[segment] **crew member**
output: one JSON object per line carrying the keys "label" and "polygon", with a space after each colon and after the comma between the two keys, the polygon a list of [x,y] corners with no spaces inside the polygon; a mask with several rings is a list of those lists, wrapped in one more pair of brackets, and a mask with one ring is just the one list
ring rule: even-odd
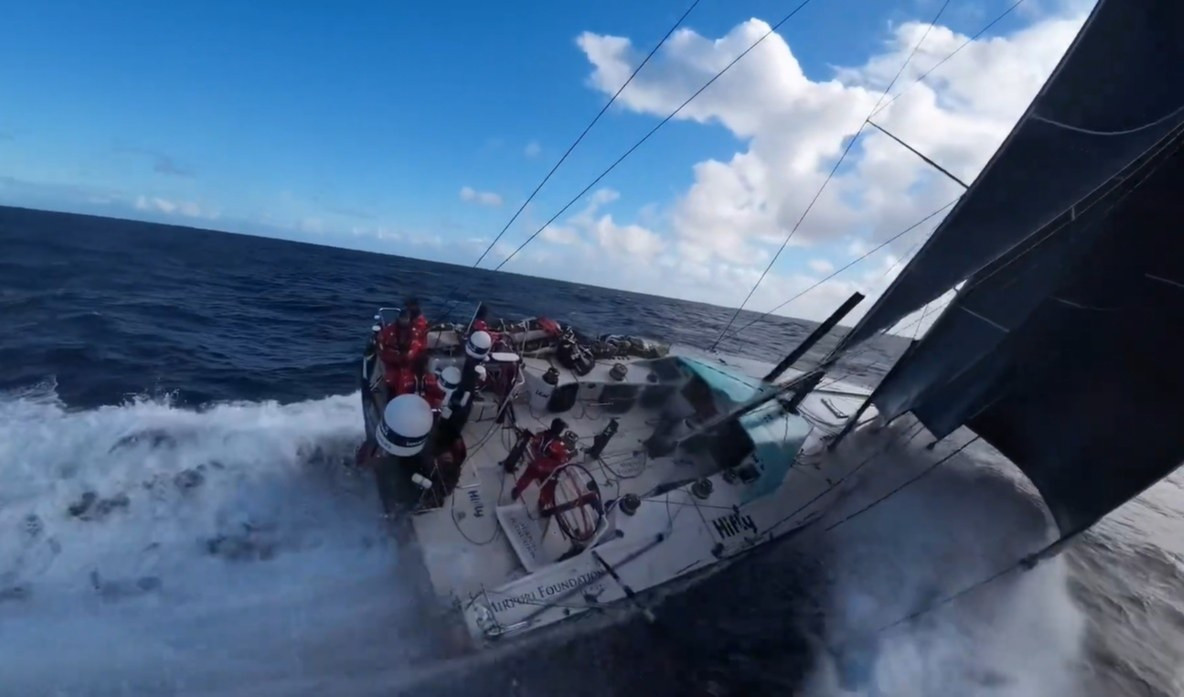
{"label": "crew member", "polygon": [[402,370],[399,379],[398,394],[416,394],[424,398],[433,410],[439,410],[445,397],[445,393],[438,380],[437,376],[428,370],[429,357],[426,351],[420,351],[415,357],[413,362],[409,369]]}
{"label": "crew member", "polygon": [[419,341],[426,347],[429,324],[422,312],[417,298],[413,297],[408,297],[405,302],[405,309],[409,316],[415,338]]}
{"label": "crew member", "polygon": [[374,437],[378,448],[369,464],[373,467],[384,512],[390,517],[414,507],[432,485],[431,479],[432,469],[429,463],[430,453],[425,452],[425,446],[431,433],[433,418],[430,407],[423,399],[413,395],[402,395],[391,399],[384,410],[382,421],[377,426]]}
{"label": "crew member", "polygon": [[554,506],[554,492],[557,482],[551,475],[560,467],[567,464],[575,450],[569,446],[562,437],[567,425],[561,418],[555,418],[548,429],[532,436],[527,448],[528,462],[525,469],[511,490],[511,498],[516,500],[531,483],[537,482],[542,484],[538,499],[538,506],[541,511]]}
{"label": "crew member", "polygon": [[480,304],[475,314],[474,319],[470,326],[469,332],[470,336],[479,331],[485,332],[491,337],[491,346],[497,344],[501,339],[500,333],[496,332],[490,330],[487,321],[488,309],[486,305]]}
{"label": "crew member", "polygon": [[417,337],[409,312],[403,311],[394,323],[387,325],[379,332],[378,339],[379,356],[384,365],[385,381],[388,388],[395,394],[399,394],[402,381],[401,373],[412,368],[420,355],[425,353],[425,343]]}

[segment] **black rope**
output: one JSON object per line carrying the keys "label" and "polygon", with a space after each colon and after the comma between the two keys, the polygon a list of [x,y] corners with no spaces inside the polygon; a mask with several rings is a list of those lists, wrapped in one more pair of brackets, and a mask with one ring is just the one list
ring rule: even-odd
{"label": "black rope", "polygon": [[929,69],[923,73],[912,83],[874,112],[870,118],[873,118],[893,103],[900,97],[921,82],[929,75],[968,45],[974,41],[1022,4],[1026,0],[1018,0],[967,39],[953,51]]}
{"label": "black rope", "polygon": [[[856,474],[866,465],[885,454],[891,447],[897,443],[897,439],[889,438],[884,446],[865,459],[829,486],[769,527],[767,531],[771,532],[793,518],[839,486],[845,481]],[[924,430],[924,425],[918,423],[919,428],[901,444],[906,446]]]}
{"label": "black rope", "polygon": [[931,465],[893,489],[862,508],[832,524],[825,528],[824,531],[830,531],[868,511],[935,470],[939,466],[961,452],[970,445],[979,440],[982,437],[977,435],[947,455],[931,464]]}
{"label": "black rope", "polygon": [[[644,67],[697,6],[702,0],[694,0],[660,40],[635,68],[626,80],[595,115],[509,219],[473,264],[471,268],[477,268],[547,183],[575,149]],[[447,317],[456,304],[453,300],[456,292],[462,285],[458,283],[450,291],[443,303],[446,307],[442,314]]]}
{"label": "black rope", "polygon": [[880,627],[871,633],[879,634],[916,619],[954,601],[1015,571],[1027,567],[1030,557],[1024,557],[1019,560],[996,572],[954,593],[941,598],[920,609]]}
{"label": "black rope", "polygon": [[[934,65],[923,73],[907,87],[874,110],[869,119],[873,118],[889,107],[898,99],[939,68],[1022,4],[1026,0],[1018,0],[1007,8]],[[855,263],[860,261],[884,246],[884,244],[834,273],[820,282],[780,304],[732,333],[735,335],[761,321],[816,287],[829,280]],[[912,227],[916,226],[932,217],[935,213],[926,217]],[[954,203],[952,202],[939,210],[943,210]]]}
{"label": "black rope", "polygon": [[643,59],[624,82],[572,143],[521,205],[473,265],[477,267],[493,248],[569,156],[638,74],[696,7],[701,0],[695,0]]}
{"label": "black rope", "polygon": [[1079,530],[1065,534],[1033,553],[1023,556],[992,574],[977,581],[955,592],[942,597],[913,612],[887,623],[867,634],[872,635],[883,633],[937,610],[1014,572],[1031,570],[1042,559],[1055,549],[1067,543],[1086,529]]}
{"label": "black rope", "polygon": [[655,126],[566,204],[542,226],[531,235],[500,263],[493,270],[499,270],[540,234],[560,216],[580,199],[663,126],[676,116],[697,97],[732,67],[808,4],[812,0],[803,1],[699,88],[679,106]]}
{"label": "black rope", "polygon": [[714,350],[727,333],[741,312],[765,278],[818,200],[849,153],[882,102],[911,61],[931,30],[950,3],[950,0],[945,0],[919,40],[881,95],[879,99],[847,144],[840,156],[807,206],[784,239],[779,249],[773,256],[758,279],[709,349]]}

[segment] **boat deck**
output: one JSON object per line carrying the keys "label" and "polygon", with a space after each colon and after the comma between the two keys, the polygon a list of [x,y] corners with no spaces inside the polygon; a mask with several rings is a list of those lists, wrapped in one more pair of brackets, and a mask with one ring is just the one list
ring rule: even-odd
{"label": "boat deck", "polygon": [[[601,362],[587,375],[579,377],[561,368],[559,386],[577,389],[574,403],[560,414],[530,406],[528,399],[531,374],[536,378],[553,366],[549,358],[523,358],[528,385],[512,403],[512,417],[497,423],[497,403],[488,395],[475,406],[463,433],[469,451],[457,486],[441,507],[420,512],[413,517],[416,540],[436,593],[444,600],[463,603],[495,590],[504,595],[526,576],[547,576],[553,567],[572,566],[559,560],[573,548],[553,519],[538,516],[538,484],[531,484],[517,501],[510,494],[523,466],[509,474],[501,465],[515,444],[516,434],[510,422],[533,432],[546,429],[556,416],[564,419],[569,429],[578,435],[580,451],[588,447],[612,418],[618,420],[618,429],[598,459],[581,453],[573,458],[595,482],[605,504],[630,493],[659,505],[643,504],[643,514],[632,516],[610,515],[607,527],[616,537],[600,537],[601,549],[636,547],[660,532],[670,536],[677,527],[685,527],[681,548],[714,549],[722,539],[708,525],[709,519],[725,518],[760,494],[723,491],[715,496],[719,503],[696,503],[686,489],[691,482],[714,475],[717,487],[729,486],[717,481],[721,470],[713,457],[680,447],[665,457],[648,457],[643,442],[653,434],[661,409],[638,403],[623,413],[610,413],[612,407],[600,398],[606,384],[623,385],[607,376],[613,362]],[[798,411],[815,428],[804,441],[803,452],[820,450],[822,434],[837,430],[856,409],[866,393],[843,386],[808,395]],[[792,462],[776,463],[783,471],[775,485],[792,479],[801,497],[812,495],[831,481],[812,466],[794,467]],[[644,360],[631,365],[625,384],[653,385]],[[769,367],[756,361],[741,365],[710,357],[699,358],[756,376]],[[664,565],[685,563],[675,554]],[[567,571],[563,578],[577,577],[576,571]],[[658,575],[675,573],[676,567]],[[792,452],[783,459],[795,460]]]}
{"label": "boat deck", "polygon": [[[421,512],[414,517],[414,526],[428,570],[447,569],[447,573],[432,573],[433,584],[440,595],[470,596],[501,585],[556,561],[571,548],[552,520],[537,517],[539,487],[532,483],[518,500],[511,500],[511,491],[523,468],[508,474],[502,466],[517,438],[507,419],[505,424],[496,423],[496,403],[488,399],[476,405],[464,432],[468,453],[458,485],[442,507]],[[579,379],[580,393],[571,409],[559,414],[532,409],[524,395],[512,403],[513,419],[517,426],[535,432],[545,430],[556,416],[564,419],[570,430],[578,435],[580,450],[587,448],[612,418],[618,420],[618,429],[598,459],[587,458],[583,453],[572,459],[591,475],[606,502],[630,493],[643,497],[665,483],[702,478],[719,469],[710,458],[679,451],[667,457],[649,458],[642,443],[652,435],[659,410],[638,405],[623,414],[609,413],[598,397],[610,366],[600,366]],[[540,375],[552,366],[546,359],[525,358],[523,367]],[[560,386],[577,379],[569,372],[563,371]],[[636,377],[640,386],[645,374]]]}

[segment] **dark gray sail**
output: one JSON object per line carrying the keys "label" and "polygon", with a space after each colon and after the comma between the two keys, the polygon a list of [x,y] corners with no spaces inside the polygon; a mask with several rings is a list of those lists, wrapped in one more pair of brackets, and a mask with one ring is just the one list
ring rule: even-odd
{"label": "dark gray sail", "polygon": [[911,411],[939,438],[966,424],[1017,465],[1038,488],[1063,533],[1081,531],[1179,466],[1184,456],[1184,380],[1178,367],[1184,348],[1184,128],[1144,158],[1084,212],[1042,231],[1040,243],[1017,251],[973,277],[928,334],[877,389],[872,401],[887,418]]}
{"label": "dark gray sail", "polygon": [[998,153],[923,250],[846,341],[849,346],[886,327],[965,279],[966,283],[929,332],[899,361],[870,399],[887,419],[912,411],[938,438],[967,425],[1016,464],[1038,488],[1064,536],[1083,530],[1179,466],[1184,459],[1184,382],[1177,365],[1184,352],[1184,3],[1177,0],[1101,0],[1053,76]]}
{"label": "dark gray sail", "polygon": [[1184,122],[1180,77],[1184,59],[1184,3],[1177,0],[1100,0],[1065,56],[1004,143],[945,220],[839,348],[850,347],[893,324],[1023,244],[1035,233],[1106,188],[1117,172],[1124,171]]}

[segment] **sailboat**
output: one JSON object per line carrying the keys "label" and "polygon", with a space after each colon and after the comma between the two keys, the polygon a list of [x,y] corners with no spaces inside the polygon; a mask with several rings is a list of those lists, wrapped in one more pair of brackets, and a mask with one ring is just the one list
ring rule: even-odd
{"label": "sailboat", "polygon": [[[1184,161],[1184,5],[1174,0],[1100,0],[1058,66],[994,156],[898,277],[820,365],[795,370],[803,355],[862,298],[857,294],[776,366],[652,342],[588,336],[543,318],[506,323],[438,325],[420,333],[418,380],[430,374],[442,391],[433,401],[389,386],[400,358],[383,359],[383,336],[399,336],[400,308],[379,312],[359,369],[368,438],[359,460],[375,473],[386,512],[410,551],[419,584],[445,611],[440,622],[462,628],[469,648],[487,647],[594,615],[648,612],[654,597],[687,586],[815,523],[856,481],[868,444],[890,444],[899,431],[886,427],[909,414],[937,441],[965,427],[1009,458],[1037,488],[1058,531],[1055,541],[1014,561],[1014,570],[1028,569],[1178,467],[1184,456],[1184,386],[1171,361],[1184,352]],[[956,296],[921,340],[915,341],[872,392],[823,377],[844,354],[956,287]]]}

